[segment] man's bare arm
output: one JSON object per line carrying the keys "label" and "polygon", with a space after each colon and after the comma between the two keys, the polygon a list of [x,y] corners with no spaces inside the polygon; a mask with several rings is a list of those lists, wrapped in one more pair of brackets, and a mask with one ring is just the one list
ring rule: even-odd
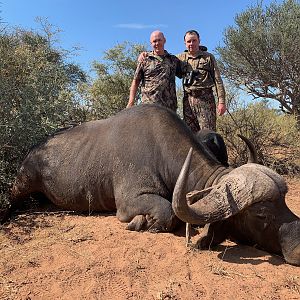
{"label": "man's bare arm", "polygon": [[129,99],[128,103],[126,107],[128,108],[133,106],[134,105],[135,99],[137,92],[140,82],[138,79],[133,79],[130,89],[130,92]]}

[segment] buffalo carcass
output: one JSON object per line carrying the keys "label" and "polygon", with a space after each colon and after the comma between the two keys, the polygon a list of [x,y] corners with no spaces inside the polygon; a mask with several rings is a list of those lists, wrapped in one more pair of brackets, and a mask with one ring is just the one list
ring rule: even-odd
{"label": "buffalo carcass", "polygon": [[[64,209],[79,211],[109,211],[116,210],[116,216],[122,222],[129,222],[127,228],[131,230],[168,231],[173,230],[179,219],[194,224],[218,223],[236,215],[238,221],[239,215],[243,215],[243,222],[231,222],[242,231],[246,228],[247,239],[255,241],[259,246],[275,253],[283,252],[286,261],[300,265],[300,240],[299,231],[300,225],[299,218],[291,212],[285,204],[284,199],[288,187],[282,177],[270,169],[256,164],[250,164],[234,169],[223,166],[198,139],[175,113],[156,105],[143,105],[125,110],[108,119],[88,122],[55,135],[42,144],[32,149],[23,162],[12,190],[12,206],[16,206],[32,193],[41,192],[55,204]],[[201,190],[216,185],[210,193],[194,204],[187,205],[185,191]],[[188,156],[182,175],[179,176],[190,147],[194,149],[192,161],[188,162],[192,155]],[[267,202],[272,213],[271,217],[264,209]],[[248,206],[254,205],[258,208],[254,210]]]}

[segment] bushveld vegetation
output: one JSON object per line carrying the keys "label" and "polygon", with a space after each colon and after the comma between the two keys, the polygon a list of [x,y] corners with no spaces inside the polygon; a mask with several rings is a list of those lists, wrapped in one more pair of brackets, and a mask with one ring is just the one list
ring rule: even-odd
{"label": "bushveld vegetation", "polygon": [[218,119],[218,131],[224,138],[228,148],[230,164],[233,166],[238,166],[247,162],[248,156],[248,150],[244,143],[238,136],[238,133],[250,139],[257,151],[259,162],[275,170],[282,175],[297,175],[300,171],[300,136],[298,131],[296,118],[292,115],[283,114],[280,110],[270,107],[270,103],[265,101],[254,103],[250,103],[246,104],[241,102],[233,103],[229,104],[229,112],[224,116]]}
{"label": "bushveld vegetation", "polygon": [[[0,23],[0,198],[0,208],[9,205],[9,192],[19,165],[32,146],[40,142],[60,128],[93,119],[108,117],[125,108],[129,94],[129,89],[136,65],[137,55],[145,49],[145,45],[138,45],[124,42],[105,52],[101,62],[92,62],[96,75],[92,77],[71,61],[73,51],[62,49],[56,41],[56,32],[50,25],[42,24],[43,31],[35,31],[18,28],[1,27]],[[236,167],[246,161],[247,153],[244,145],[236,135],[240,133],[249,138],[257,148],[259,160],[282,174],[294,175],[299,173],[300,165],[299,109],[300,63],[298,52],[300,34],[298,25],[300,6],[296,1],[288,0],[281,5],[273,4],[265,13],[259,5],[255,8],[251,8],[237,17],[237,28],[229,28],[226,34],[224,48],[218,48],[225,78],[232,84],[248,86],[248,92],[255,97],[263,97],[280,101],[282,111],[272,108],[267,100],[246,104],[237,96],[229,94],[229,113],[218,120],[218,130],[224,136],[230,156],[230,163]],[[261,62],[261,58],[253,59],[241,58],[242,55],[250,55],[237,45],[250,45],[244,42],[245,32],[237,29],[248,29],[258,34],[256,49],[262,46],[268,61],[264,64],[255,65],[257,61]],[[272,40],[266,40],[265,33],[260,31],[265,27],[257,21],[263,16],[268,25],[285,26],[280,29],[281,37],[277,31],[268,32],[275,35]],[[239,68],[250,71],[254,66],[260,68],[253,74],[244,74],[243,81],[239,74]],[[271,58],[284,60],[282,66],[284,73],[277,69],[278,63],[274,61],[274,69],[269,62]],[[284,47],[273,49],[270,42],[283,38]],[[241,65],[235,66],[234,62],[247,63],[246,69]],[[296,17],[285,18],[287,12],[295,14]],[[264,78],[273,78],[268,85]],[[274,71],[281,73],[284,78],[278,77]],[[280,18],[284,18],[285,23],[279,22]],[[264,88],[266,94],[259,93]],[[270,47],[264,48],[266,42]],[[244,33],[239,37],[237,33]]]}
{"label": "bushveld vegetation", "polygon": [[87,119],[87,109],[80,101],[77,86],[86,81],[86,75],[78,65],[67,62],[69,52],[54,46],[54,33],[47,24],[43,33],[23,30],[19,28],[13,29],[3,28],[0,32],[0,134],[0,196],[3,204],[8,202],[8,192],[20,162],[32,146],[40,142],[60,127],[75,121],[83,121]]}

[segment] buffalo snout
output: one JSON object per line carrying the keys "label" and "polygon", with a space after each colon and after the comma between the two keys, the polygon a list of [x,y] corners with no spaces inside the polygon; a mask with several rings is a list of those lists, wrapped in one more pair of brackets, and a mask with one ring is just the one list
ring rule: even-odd
{"label": "buffalo snout", "polygon": [[300,266],[300,220],[297,220],[290,223],[284,223],[279,229],[279,241],[281,245],[282,249],[282,253],[286,261],[291,264]]}

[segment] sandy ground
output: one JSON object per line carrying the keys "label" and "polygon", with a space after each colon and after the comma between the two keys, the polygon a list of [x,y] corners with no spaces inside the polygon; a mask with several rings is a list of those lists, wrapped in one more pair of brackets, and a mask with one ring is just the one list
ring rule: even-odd
{"label": "sandy ground", "polygon": [[[181,299],[185,300],[208,299],[300,299],[300,268],[286,264],[282,258],[251,247],[238,245],[228,241],[209,251],[197,251],[186,248],[184,228],[174,233],[155,234],[146,232],[142,233],[132,232],[125,230],[126,225],[119,222],[114,215],[84,216],[58,212],[54,213],[23,213],[0,228],[0,299],[144,299]],[[290,190],[287,197],[287,203],[300,217],[300,179],[288,180]]]}

